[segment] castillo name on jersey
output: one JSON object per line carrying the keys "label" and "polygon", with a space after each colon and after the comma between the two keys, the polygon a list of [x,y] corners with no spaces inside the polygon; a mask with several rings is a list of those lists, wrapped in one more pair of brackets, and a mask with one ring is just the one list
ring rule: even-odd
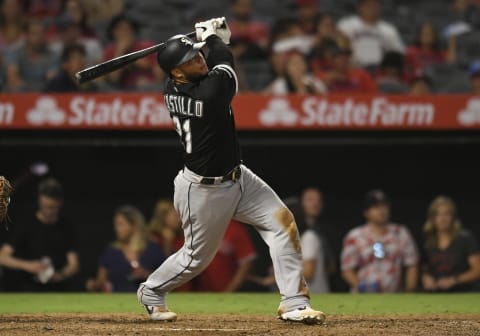
{"label": "castillo name on jersey", "polygon": [[184,116],[202,118],[203,116],[203,101],[184,96],[172,94],[165,94],[164,97],[165,103],[168,110],[171,114],[181,115]]}

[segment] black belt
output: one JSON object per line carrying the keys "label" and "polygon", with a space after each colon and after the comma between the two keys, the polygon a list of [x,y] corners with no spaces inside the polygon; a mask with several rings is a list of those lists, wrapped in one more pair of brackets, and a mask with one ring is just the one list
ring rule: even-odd
{"label": "black belt", "polygon": [[200,184],[211,185],[215,184],[216,183],[220,183],[228,181],[236,181],[240,178],[241,174],[241,170],[240,166],[237,166],[230,171],[230,172],[225,175],[221,177],[204,177],[200,180]]}

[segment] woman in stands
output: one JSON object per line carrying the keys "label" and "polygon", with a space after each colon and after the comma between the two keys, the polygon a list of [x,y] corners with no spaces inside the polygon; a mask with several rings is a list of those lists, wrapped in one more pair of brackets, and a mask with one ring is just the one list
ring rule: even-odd
{"label": "woman in stands", "polygon": [[432,23],[424,22],[417,32],[414,43],[406,50],[405,59],[407,74],[409,78],[413,78],[428,71],[428,67],[432,65],[447,63],[451,64],[455,62],[456,57],[455,48],[455,41],[452,37],[449,41],[447,49],[443,48],[437,29]]}
{"label": "woman in stands", "polygon": [[479,290],[480,272],[480,248],[474,237],[468,232],[462,229],[462,226],[457,216],[455,203],[449,197],[439,196],[433,200],[428,211],[428,217],[424,229],[426,237],[425,250],[425,259],[422,280],[423,286],[426,291],[454,291],[459,292]]}
{"label": "woman in stands", "polygon": [[114,218],[115,241],[106,247],[100,258],[98,271],[96,279],[88,279],[86,286],[89,291],[120,292],[125,292],[136,291],[138,284],[146,279],[150,273],[158,267],[165,259],[162,249],[154,242],[147,240],[145,232],[145,221],[141,212],[136,208],[130,205],[126,205],[119,208],[115,211]]}

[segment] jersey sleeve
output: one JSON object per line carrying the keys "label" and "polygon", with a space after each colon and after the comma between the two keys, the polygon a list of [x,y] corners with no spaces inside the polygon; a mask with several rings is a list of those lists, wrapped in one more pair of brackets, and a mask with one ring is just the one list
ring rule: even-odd
{"label": "jersey sleeve", "polygon": [[234,62],[233,55],[228,47],[218,36],[213,35],[208,37],[206,41],[209,51],[207,59],[207,64],[210,70],[207,81],[212,88],[216,88],[214,90],[218,95],[218,91],[224,91],[221,93],[228,95],[231,99],[238,91],[238,78],[234,68]]}
{"label": "jersey sleeve", "polygon": [[321,244],[319,237],[311,230],[306,230],[302,235],[300,240],[302,252],[303,260],[315,260],[320,257],[323,257],[319,254],[320,250]]}

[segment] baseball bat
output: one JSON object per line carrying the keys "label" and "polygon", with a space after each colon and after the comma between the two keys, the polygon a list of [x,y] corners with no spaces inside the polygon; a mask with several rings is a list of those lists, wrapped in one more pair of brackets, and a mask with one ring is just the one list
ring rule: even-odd
{"label": "baseball bat", "polygon": [[[117,57],[94,66],[82,70],[75,74],[75,77],[78,83],[81,84],[90,81],[114,71],[131,63],[137,60],[153,53],[159,50],[166,42],[162,42],[162,43],[137,51]],[[195,32],[191,32],[185,35],[191,38],[197,34]]]}

